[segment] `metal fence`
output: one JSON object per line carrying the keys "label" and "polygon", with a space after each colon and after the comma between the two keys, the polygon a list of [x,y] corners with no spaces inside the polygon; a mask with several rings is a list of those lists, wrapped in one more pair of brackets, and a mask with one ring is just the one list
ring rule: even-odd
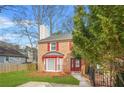
{"label": "metal fence", "polygon": [[97,87],[101,86],[110,87],[114,87],[115,85],[115,76],[111,74],[111,72],[110,72],[99,71],[95,72],[95,78],[94,83],[96,84],[93,84]]}
{"label": "metal fence", "polygon": [[116,86],[123,87],[124,87],[124,63],[120,64],[118,61],[118,63],[116,62],[110,65],[110,70],[109,71],[105,71],[101,69],[95,71],[94,85],[97,86],[113,87],[118,87]]}
{"label": "metal fence", "polygon": [[14,64],[6,63],[8,64],[0,63],[0,73],[11,72],[16,71],[29,70],[36,70],[36,64]]}

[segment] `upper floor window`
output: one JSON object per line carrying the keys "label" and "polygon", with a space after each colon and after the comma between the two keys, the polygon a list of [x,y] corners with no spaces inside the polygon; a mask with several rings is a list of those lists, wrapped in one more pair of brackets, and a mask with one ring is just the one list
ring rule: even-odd
{"label": "upper floor window", "polygon": [[48,51],[59,51],[59,43],[57,42],[51,42],[49,43],[48,44],[48,49],[47,47]]}
{"label": "upper floor window", "polygon": [[50,51],[56,51],[56,44],[57,43],[54,42],[50,43]]}

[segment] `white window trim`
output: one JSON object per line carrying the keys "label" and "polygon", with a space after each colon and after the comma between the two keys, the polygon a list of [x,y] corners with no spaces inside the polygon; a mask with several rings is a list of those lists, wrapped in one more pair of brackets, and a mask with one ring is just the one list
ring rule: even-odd
{"label": "white window trim", "polygon": [[[46,69],[44,69],[48,72],[55,72],[55,67],[54,65],[54,70],[49,70],[48,68],[48,64],[46,63]],[[48,61],[47,58],[45,62],[49,62]]]}
{"label": "white window trim", "polygon": [[61,58],[57,58],[57,65],[58,67],[58,59],[61,59],[61,63],[60,61],[61,65],[60,69],[61,68],[59,71],[58,68],[57,66],[57,70],[59,72],[63,71],[63,59]]}
{"label": "white window trim", "polygon": [[[48,66],[46,62],[48,62],[47,58],[46,60],[45,58],[44,65],[46,66],[45,69],[46,67],[45,71],[48,72],[62,72],[63,70],[63,59],[61,57],[61,66],[62,66],[60,70],[56,69],[58,70],[55,70],[55,66],[54,65],[54,70],[48,70]],[[57,66],[58,64],[58,57],[57,59]]]}
{"label": "white window trim", "polygon": [[[50,45],[50,51],[56,51],[56,42],[51,42]],[[55,43],[55,50],[52,50],[51,45],[53,43]]]}

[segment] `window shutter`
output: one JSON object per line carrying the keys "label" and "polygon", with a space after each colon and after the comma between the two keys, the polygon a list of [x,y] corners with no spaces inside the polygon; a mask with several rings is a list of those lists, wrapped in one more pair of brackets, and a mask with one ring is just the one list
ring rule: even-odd
{"label": "window shutter", "polygon": [[59,49],[59,43],[57,41],[56,46],[56,51],[60,50]]}
{"label": "window shutter", "polygon": [[69,47],[70,51],[72,48],[72,44],[73,43],[69,42]]}
{"label": "window shutter", "polygon": [[50,43],[48,43],[48,47],[47,48],[49,52],[50,50]]}

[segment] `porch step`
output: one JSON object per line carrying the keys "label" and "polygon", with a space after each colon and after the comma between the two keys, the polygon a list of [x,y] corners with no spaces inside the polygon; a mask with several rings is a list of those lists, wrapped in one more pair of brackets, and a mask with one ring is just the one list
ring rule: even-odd
{"label": "porch step", "polygon": [[75,75],[76,74],[81,75],[80,72],[74,71],[76,72],[72,72],[70,73]]}

